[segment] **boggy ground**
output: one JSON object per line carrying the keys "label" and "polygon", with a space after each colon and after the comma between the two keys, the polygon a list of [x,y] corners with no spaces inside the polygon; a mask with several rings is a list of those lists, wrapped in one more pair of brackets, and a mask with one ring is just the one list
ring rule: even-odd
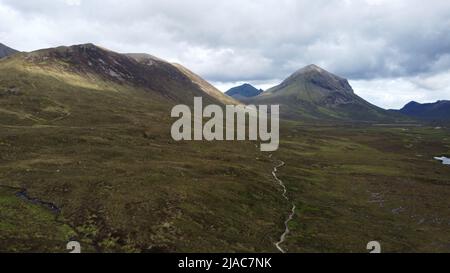
{"label": "boggy ground", "polygon": [[448,129],[423,126],[382,125],[364,126],[309,125],[294,123],[285,123],[283,127],[281,149],[274,155],[285,161],[286,165],[279,175],[286,185],[298,208],[294,220],[290,222],[291,233],[286,241],[285,248],[292,252],[366,252],[366,246],[369,241],[380,241],[383,252],[450,252],[450,168],[432,157],[450,154],[450,133]]}
{"label": "boggy ground", "polygon": [[[290,232],[283,246],[289,252],[365,252],[368,241],[380,241],[384,252],[449,252],[450,235],[449,200],[450,168],[433,159],[434,156],[449,155],[450,139],[448,130],[429,127],[319,126],[283,122],[281,149],[271,159],[249,143],[215,143],[197,142],[175,143],[162,131],[157,132],[150,128],[123,127],[85,128],[60,126],[10,127],[1,133],[2,164],[0,180],[5,187],[1,187],[2,218],[0,235],[2,251],[65,251],[65,243],[70,239],[81,240],[86,251],[108,252],[113,251],[136,252],[148,251],[229,252],[276,252],[273,243],[283,231],[283,223],[291,207],[281,196],[280,189],[270,176],[275,157],[287,163],[278,173],[288,189],[288,194],[297,207],[295,217],[290,223]],[[58,205],[62,209],[60,214],[16,196],[18,189],[27,189],[29,195]]]}

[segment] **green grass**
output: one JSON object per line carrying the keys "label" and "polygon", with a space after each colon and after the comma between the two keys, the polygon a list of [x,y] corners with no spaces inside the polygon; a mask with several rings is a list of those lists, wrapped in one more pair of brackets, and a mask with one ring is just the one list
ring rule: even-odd
{"label": "green grass", "polygon": [[[405,130],[381,127],[339,128],[320,126],[296,126],[291,125],[283,132],[290,135],[289,141],[283,142],[280,150],[276,155],[288,163],[280,174],[290,190],[290,194],[299,207],[295,218],[291,225],[292,231],[285,246],[293,252],[366,252],[365,247],[369,241],[380,240],[384,252],[449,252],[450,232],[450,210],[448,198],[450,191],[450,168],[432,159],[435,155],[449,153],[448,141],[444,140],[450,131],[424,127]],[[413,147],[404,144],[414,143]]]}
{"label": "green grass", "polygon": [[0,187],[0,243],[1,247],[0,252],[61,252],[69,240],[77,236],[72,229],[57,219],[57,216],[49,210],[38,205],[32,204],[16,196],[17,190],[4,187]]}

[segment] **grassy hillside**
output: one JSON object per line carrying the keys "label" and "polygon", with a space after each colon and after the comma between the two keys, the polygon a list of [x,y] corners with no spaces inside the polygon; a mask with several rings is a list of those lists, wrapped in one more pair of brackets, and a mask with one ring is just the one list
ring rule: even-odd
{"label": "grassy hillside", "polygon": [[310,65],[297,71],[280,84],[258,96],[245,101],[256,104],[281,104],[281,116],[286,119],[316,122],[328,121],[337,122],[381,122],[379,121],[392,122],[398,120],[409,120],[398,113],[392,113],[371,104],[355,94],[352,88],[346,79],[337,76],[315,65]]}
{"label": "grassy hillside", "polygon": [[[170,136],[170,126],[174,120],[170,118],[170,110],[175,101],[160,91],[108,80],[87,73],[63,69],[64,61],[59,66],[30,62],[25,58],[13,58],[0,61],[0,167],[1,211],[6,211],[7,217],[0,218],[0,251],[64,251],[68,237],[81,241],[84,249],[103,252],[116,251],[136,252],[161,251],[275,251],[273,243],[282,231],[284,205],[270,174],[273,163],[250,143],[205,142],[175,143]],[[61,211],[56,221],[52,211],[47,211],[16,196],[21,189],[26,189],[31,197],[55,204]],[[11,231],[11,227],[24,227],[16,232]],[[172,89],[171,93],[184,91]],[[28,220],[36,224],[30,226]]]}
{"label": "grassy hillside", "polygon": [[207,94],[212,97],[219,101],[223,104],[228,105],[235,105],[240,104],[239,101],[238,101],[227,95],[226,95],[209,83],[196,74],[185,67],[179,64],[172,64],[178,69],[185,75],[196,85]]}

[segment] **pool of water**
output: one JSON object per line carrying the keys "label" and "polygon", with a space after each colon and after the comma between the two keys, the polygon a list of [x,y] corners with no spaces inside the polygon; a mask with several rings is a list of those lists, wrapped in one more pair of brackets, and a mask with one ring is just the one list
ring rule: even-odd
{"label": "pool of water", "polygon": [[444,165],[450,165],[450,158],[444,157],[436,157],[433,159],[441,161]]}

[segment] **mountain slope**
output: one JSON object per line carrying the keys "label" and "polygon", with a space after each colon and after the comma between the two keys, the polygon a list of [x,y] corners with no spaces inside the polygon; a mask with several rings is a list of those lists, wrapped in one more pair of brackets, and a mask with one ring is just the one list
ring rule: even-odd
{"label": "mountain slope", "polygon": [[299,70],[286,79],[281,84],[270,89],[258,96],[250,100],[251,103],[266,104],[281,104],[281,115],[286,118],[297,119],[314,119],[356,121],[373,121],[388,120],[393,118],[388,112],[367,102],[355,94],[347,80],[332,74],[315,65],[310,65]]}
{"label": "mountain slope", "polygon": [[125,55],[132,58],[140,63],[148,66],[152,66],[162,64],[173,67],[175,69],[180,73],[189,79],[189,81],[206,94],[222,104],[226,105],[231,104],[238,104],[238,102],[229,97],[225,95],[205,80],[185,67],[179,64],[173,64],[149,54],[131,53],[125,54]]}
{"label": "mountain slope", "polygon": [[257,89],[253,86],[249,84],[243,84],[243,85],[231,88],[231,89],[226,92],[225,93],[225,94],[238,100],[246,101],[249,98],[257,96],[264,92],[260,88],[259,90]]}
{"label": "mountain slope", "polygon": [[6,57],[14,54],[18,52],[18,51],[7,46],[1,43],[0,44],[0,59],[4,57]]}
{"label": "mountain slope", "polygon": [[429,103],[421,104],[413,101],[404,106],[399,112],[405,115],[415,118],[423,120],[434,121],[450,121],[450,101],[447,101],[438,101],[434,103]]}
{"label": "mountain slope", "polygon": [[235,105],[240,103],[231,97],[223,93],[208,82],[196,74],[185,67],[179,64],[172,64],[177,68],[202,90],[207,94],[226,105]]}
{"label": "mountain slope", "polygon": [[121,54],[90,44],[85,44],[68,47],[62,47],[21,54],[21,59],[29,64],[34,64],[37,68],[49,71],[69,73],[95,83],[102,82],[108,82],[120,85],[136,87],[144,89],[154,94],[157,94],[166,98],[173,102],[179,103],[190,104],[193,96],[199,96],[204,97],[205,101],[219,104],[223,104],[222,99],[227,102],[226,98],[218,96],[212,96],[206,92],[191,80],[186,74],[181,72],[177,67],[165,61],[147,54]]}

